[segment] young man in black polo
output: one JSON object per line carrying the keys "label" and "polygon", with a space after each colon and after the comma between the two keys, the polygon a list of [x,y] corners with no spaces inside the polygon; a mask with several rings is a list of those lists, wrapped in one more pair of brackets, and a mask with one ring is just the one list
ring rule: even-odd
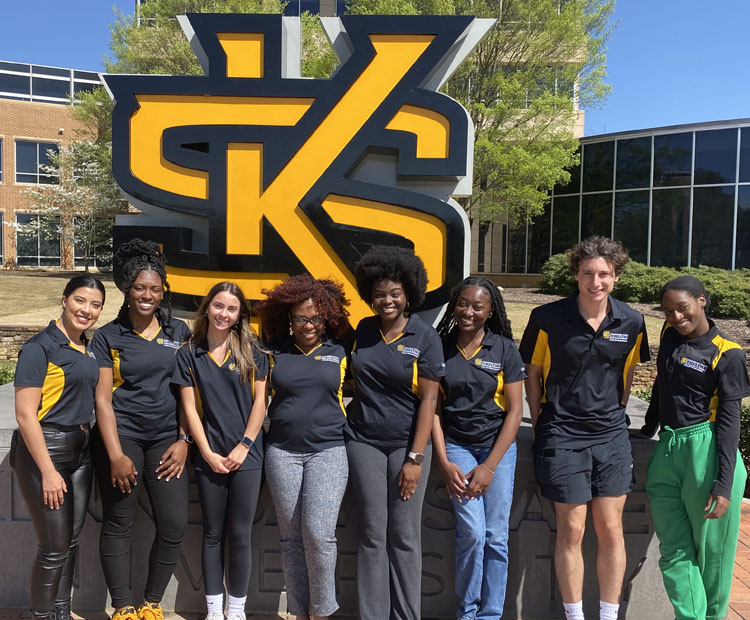
{"label": "young man in black polo", "polygon": [[536,475],[542,495],[554,502],[557,530],[554,563],[567,620],[582,620],[583,559],[581,548],[589,501],[598,542],[597,567],[600,595],[600,619],[615,620],[617,616],[626,560],[622,522],[622,513],[626,496],[632,485],[632,460],[625,411],[635,365],[649,359],[647,337],[643,316],[610,295],[629,257],[620,243],[603,237],[590,237],[567,251],[570,265],[578,284],[576,295],[537,308],[532,312],[519,349],[527,371],[526,392],[535,432],[534,453]]}

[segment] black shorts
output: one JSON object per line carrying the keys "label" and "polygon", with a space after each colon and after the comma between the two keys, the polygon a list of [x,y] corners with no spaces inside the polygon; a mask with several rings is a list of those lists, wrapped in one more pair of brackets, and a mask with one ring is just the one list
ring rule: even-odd
{"label": "black shorts", "polygon": [[628,434],[624,433],[609,442],[579,449],[546,448],[538,442],[534,447],[534,460],[536,476],[542,496],[558,503],[586,503],[594,497],[613,497],[629,493],[634,482],[632,452]]}

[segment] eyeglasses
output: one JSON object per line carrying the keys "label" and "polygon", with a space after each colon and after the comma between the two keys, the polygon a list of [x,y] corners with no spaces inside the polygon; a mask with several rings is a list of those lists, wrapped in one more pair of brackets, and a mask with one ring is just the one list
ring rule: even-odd
{"label": "eyeglasses", "polygon": [[325,317],[318,315],[312,317],[296,316],[290,316],[290,322],[296,326],[302,326],[308,323],[314,326],[319,327],[325,323]]}

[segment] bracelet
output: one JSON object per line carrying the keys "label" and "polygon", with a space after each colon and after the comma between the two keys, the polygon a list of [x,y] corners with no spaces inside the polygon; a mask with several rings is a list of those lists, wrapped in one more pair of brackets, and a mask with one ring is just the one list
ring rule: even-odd
{"label": "bracelet", "polygon": [[484,468],[492,475],[494,475],[495,471],[490,469],[489,469],[483,462],[479,464]]}

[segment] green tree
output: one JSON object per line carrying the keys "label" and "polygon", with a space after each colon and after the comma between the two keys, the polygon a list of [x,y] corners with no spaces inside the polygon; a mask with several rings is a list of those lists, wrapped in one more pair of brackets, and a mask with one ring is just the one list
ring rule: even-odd
{"label": "green tree", "polygon": [[348,11],[353,14],[464,14],[497,19],[497,23],[446,84],[442,91],[459,101],[470,112],[475,132],[474,175],[473,196],[460,200],[471,217],[484,221],[497,220],[507,215],[514,222],[529,221],[542,212],[553,185],[568,182],[570,177],[566,169],[578,163],[578,142],[572,133],[578,109],[600,106],[610,89],[605,83],[605,45],[611,33],[610,19],[614,9],[614,0],[353,0]]}
{"label": "green tree", "polygon": [[60,147],[58,153],[49,153],[50,165],[44,167],[43,172],[57,179],[58,183],[34,186],[25,192],[33,212],[39,216],[32,223],[18,226],[21,234],[35,235],[39,232],[46,237],[53,238],[59,234],[62,241],[77,248],[84,259],[84,265],[87,270],[94,259],[101,265],[106,266],[110,263],[112,247],[111,232],[115,214],[127,211],[127,204],[123,199],[111,173],[111,115],[113,104],[103,87],[92,91],[79,93],[77,102],[70,112],[79,125],[71,142]]}

